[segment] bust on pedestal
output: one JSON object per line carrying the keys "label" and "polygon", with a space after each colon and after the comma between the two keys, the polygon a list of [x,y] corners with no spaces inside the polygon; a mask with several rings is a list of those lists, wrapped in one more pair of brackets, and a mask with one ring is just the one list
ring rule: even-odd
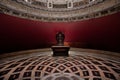
{"label": "bust on pedestal", "polygon": [[64,42],[65,36],[62,32],[58,32],[56,35],[57,45],[60,46],[64,46]]}
{"label": "bust on pedestal", "polygon": [[56,35],[57,45],[53,46],[52,47],[53,52],[53,56],[69,56],[68,52],[70,48],[69,46],[64,46],[64,41],[65,37],[64,33],[60,32],[59,31]]}

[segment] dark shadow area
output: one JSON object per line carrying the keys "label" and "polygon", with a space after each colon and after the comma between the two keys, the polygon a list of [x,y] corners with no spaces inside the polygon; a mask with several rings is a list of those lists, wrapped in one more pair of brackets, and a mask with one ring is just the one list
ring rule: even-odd
{"label": "dark shadow area", "polygon": [[[32,46],[34,45],[26,46],[28,45],[24,46],[26,45],[20,46],[18,45],[14,46],[16,45],[10,46],[5,45],[8,47],[3,46],[5,47],[1,47],[0,54],[5,53],[13,52],[26,50],[39,49],[48,48],[52,48],[50,47],[56,44],[56,42],[52,42],[54,43],[45,43],[36,45]],[[90,49],[101,50],[107,51],[116,52],[120,53],[120,47],[116,46],[115,45],[112,49],[110,46],[106,46],[101,44],[102,45],[96,45],[88,44],[76,43],[72,42],[74,43],[70,42],[65,42],[65,45],[68,46],[78,48]]]}

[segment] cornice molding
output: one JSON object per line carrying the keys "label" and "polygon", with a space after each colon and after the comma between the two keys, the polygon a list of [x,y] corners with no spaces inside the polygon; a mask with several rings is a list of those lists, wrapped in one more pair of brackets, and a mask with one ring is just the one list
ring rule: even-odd
{"label": "cornice molding", "polygon": [[[67,10],[63,9],[61,12],[59,9],[54,10],[56,9],[52,9],[50,10],[49,8],[41,9],[31,6],[25,5],[27,4],[23,4],[19,2],[17,1],[19,0],[0,0],[0,12],[6,14],[15,16],[19,17],[24,18],[35,20],[49,22],[65,22],[78,21],[90,19],[92,18],[96,18],[108,15],[119,12],[120,10],[120,1],[118,0],[103,0],[103,2],[97,3],[93,5],[86,7],[77,9],[73,8],[71,8]],[[23,1],[25,0],[21,0]],[[56,11],[57,10],[59,11]]]}

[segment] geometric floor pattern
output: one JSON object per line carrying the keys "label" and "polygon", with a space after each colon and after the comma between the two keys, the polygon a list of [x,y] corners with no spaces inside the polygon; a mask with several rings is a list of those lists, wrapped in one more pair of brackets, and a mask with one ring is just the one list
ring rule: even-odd
{"label": "geometric floor pattern", "polygon": [[51,51],[42,52],[32,53],[31,54],[31,55],[26,54],[17,58],[13,57],[14,58],[10,57],[10,59],[3,59],[0,64],[0,80],[120,80],[120,62],[110,58],[114,56],[110,56],[110,55],[104,57],[100,57],[101,54],[94,54],[86,52],[74,51],[70,52],[70,56],[68,57],[52,57]]}

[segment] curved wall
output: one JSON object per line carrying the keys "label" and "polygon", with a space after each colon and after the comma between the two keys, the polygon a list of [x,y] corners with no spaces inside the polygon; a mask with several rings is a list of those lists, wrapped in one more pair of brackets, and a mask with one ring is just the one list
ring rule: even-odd
{"label": "curved wall", "polygon": [[55,34],[59,31],[60,31],[64,32],[66,37],[65,40],[65,44],[70,45],[73,47],[77,47],[92,48],[105,50],[114,51],[120,52],[120,13],[116,13],[105,17],[97,18],[79,22],[57,23],[47,22],[43,22],[35,21],[24,19],[19,18],[3,14],[0,14],[0,51],[1,53],[6,52],[21,50],[25,49],[29,49],[40,48],[49,47],[56,42],[55,39]]}

